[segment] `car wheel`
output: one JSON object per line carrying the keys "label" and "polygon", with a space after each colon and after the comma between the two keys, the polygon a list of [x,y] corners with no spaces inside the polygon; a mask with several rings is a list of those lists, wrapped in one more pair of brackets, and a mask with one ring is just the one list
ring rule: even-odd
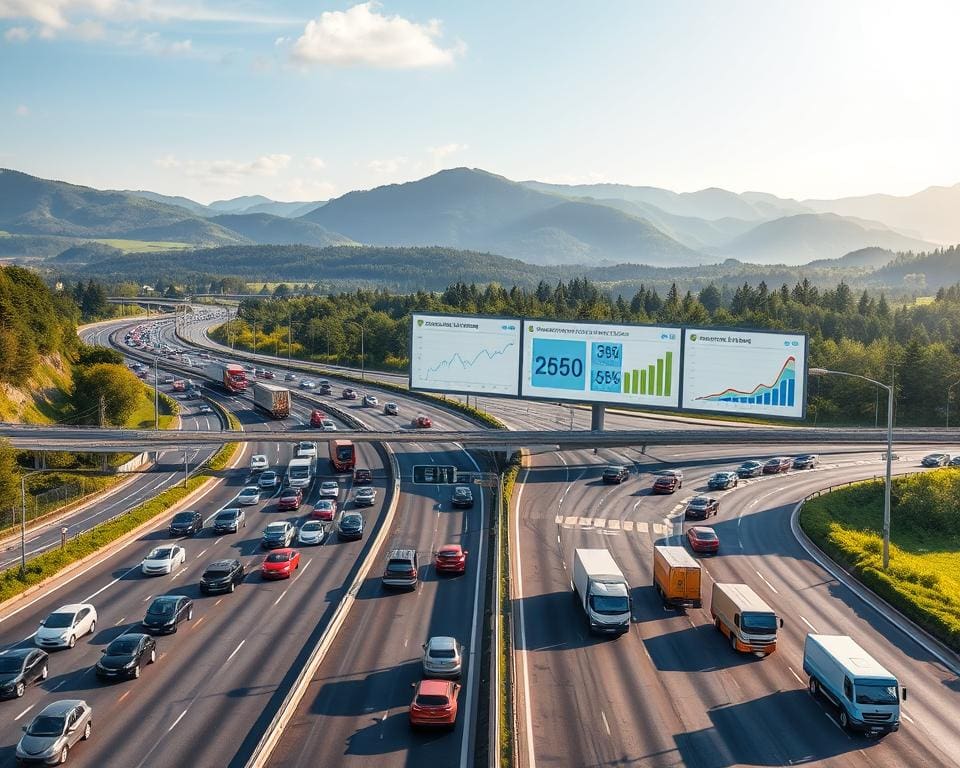
{"label": "car wheel", "polygon": [[40,678],[40,680],[46,680],[48,677],[49,672],[48,667],[45,663],[41,671]]}
{"label": "car wheel", "polygon": [[813,697],[817,697],[819,693],[819,684],[817,680],[812,676],[809,681],[808,688],[809,692]]}
{"label": "car wheel", "polygon": [[229,592],[232,593],[235,591],[235,583],[233,582],[231,582],[229,586]]}
{"label": "car wheel", "polygon": [[68,752],[68,747],[64,746],[61,751],[59,755],[59,764],[65,764],[67,760]]}
{"label": "car wheel", "polygon": [[71,635],[68,640],[68,647],[70,648],[74,648],[76,643],[76,639],[75,636]]}
{"label": "car wheel", "polygon": [[89,740],[92,730],[92,722],[88,721],[84,729],[83,740]]}
{"label": "car wheel", "polygon": [[95,620],[91,622],[91,623],[89,631],[89,634],[93,635],[95,631],[96,626],[96,622]]}
{"label": "car wheel", "polygon": [[25,684],[21,681],[16,684],[15,690],[15,694],[17,698],[21,698],[24,694],[25,690]]}
{"label": "car wheel", "polygon": [[139,678],[141,674],[141,668],[139,664],[139,663],[134,667],[133,674],[134,679],[139,679]]}
{"label": "car wheel", "polygon": [[156,651],[155,649],[151,649],[149,663],[152,664],[156,662]]}
{"label": "car wheel", "polygon": [[192,607],[188,610],[187,619],[188,621],[192,620],[193,616],[193,611]]}
{"label": "car wheel", "polygon": [[845,709],[841,709],[839,716],[839,722],[841,727],[845,730],[849,727],[849,718]]}
{"label": "car wheel", "polygon": [[731,647],[734,651],[738,651],[737,644],[737,639],[735,633],[731,631],[729,638]]}

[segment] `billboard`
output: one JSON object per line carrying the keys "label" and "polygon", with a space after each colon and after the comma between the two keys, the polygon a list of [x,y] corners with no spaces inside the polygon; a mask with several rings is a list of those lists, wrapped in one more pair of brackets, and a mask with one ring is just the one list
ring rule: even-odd
{"label": "billboard", "polygon": [[514,318],[459,316],[416,313],[412,316],[409,387],[413,390],[485,395],[518,396],[521,343],[521,320]]}
{"label": "billboard", "polygon": [[521,397],[652,407],[678,408],[680,398],[680,357],[682,333],[680,328],[575,322],[555,322],[540,320],[524,320]]}
{"label": "billboard", "polygon": [[709,411],[741,415],[772,416],[782,418],[803,418],[805,414],[806,394],[807,339],[804,334],[779,333],[760,331],[685,328],[682,374],[683,392],[681,407],[688,410]]}

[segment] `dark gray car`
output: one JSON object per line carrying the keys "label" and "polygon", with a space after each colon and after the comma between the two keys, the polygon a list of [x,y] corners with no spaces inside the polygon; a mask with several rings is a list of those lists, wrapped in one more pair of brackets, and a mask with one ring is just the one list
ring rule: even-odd
{"label": "dark gray car", "polygon": [[20,763],[52,764],[66,762],[69,750],[81,740],[89,739],[92,727],[92,709],[84,700],[60,700],[48,705],[36,715],[29,725],[23,727],[24,733],[16,748],[16,758]]}

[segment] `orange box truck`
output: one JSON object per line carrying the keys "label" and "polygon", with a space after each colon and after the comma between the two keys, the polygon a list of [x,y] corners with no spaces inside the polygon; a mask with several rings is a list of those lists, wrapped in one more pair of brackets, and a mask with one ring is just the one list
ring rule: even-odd
{"label": "orange box truck", "polygon": [[701,607],[701,569],[699,563],[681,546],[654,545],[654,585],[664,604],[673,606]]}

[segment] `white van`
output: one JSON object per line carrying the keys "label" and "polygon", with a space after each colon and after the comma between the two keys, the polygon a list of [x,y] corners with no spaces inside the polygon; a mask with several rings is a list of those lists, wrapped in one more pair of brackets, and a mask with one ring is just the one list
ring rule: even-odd
{"label": "white van", "polygon": [[313,459],[307,458],[297,458],[290,460],[288,465],[287,478],[287,486],[297,488],[305,488],[309,486],[313,478]]}

